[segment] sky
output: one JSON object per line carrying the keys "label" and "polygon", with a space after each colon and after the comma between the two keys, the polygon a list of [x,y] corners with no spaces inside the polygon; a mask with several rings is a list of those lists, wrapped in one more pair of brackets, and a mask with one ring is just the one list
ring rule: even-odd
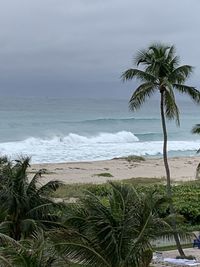
{"label": "sky", "polygon": [[157,41],[175,45],[183,63],[189,64],[195,67],[195,72],[189,83],[200,88],[200,18],[199,14],[200,6],[200,0],[16,0],[0,0],[0,96],[31,96],[60,97],[121,98],[128,98],[135,87],[135,82],[122,83],[120,77],[123,71],[133,66],[132,61],[134,55],[138,50],[146,47],[151,43]]}

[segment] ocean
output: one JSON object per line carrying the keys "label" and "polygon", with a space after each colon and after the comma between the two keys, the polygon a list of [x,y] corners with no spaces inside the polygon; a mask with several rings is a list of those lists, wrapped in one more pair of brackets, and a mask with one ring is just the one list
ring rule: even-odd
{"label": "ocean", "polygon": [[[31,156],[33,163],[87,161],[102,160],[131,155],[138,155],[150,157],[162,157],[162,134],[159,107],[159,99],[154,99],[147,102],[140,111],[134,113],[129,110],[128,105],[128,100],[104,99],[79,99],[57,98],[15,98],[1,97],[0,102],[0,155],[7,155],[13,159],[15,159],[22,155]],[[179,127],[173,122],[167,122],[169,140],[168,147],[169,156],[192,156],[196,155],[196,151],[200,146],[200,136],[191,134],[191,130],[194,125],[200,122],[200,107],[185,99],[178,99],[177,101],[180,108],[180,114],[181,126]]]}

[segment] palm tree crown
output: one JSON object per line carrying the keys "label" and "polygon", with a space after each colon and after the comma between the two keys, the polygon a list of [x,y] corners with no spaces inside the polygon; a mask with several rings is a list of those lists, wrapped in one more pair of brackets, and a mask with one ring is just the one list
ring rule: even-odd
{"label": "palm tree crown", "polygon": [[143,50],[139,51],[135,58],[135,62],[137,66],[141,65],[144,69],[129,69],[122,74],[123,81],[135,78],[142,82],[134,92],[130,100],[130,108],[134,111],[141,107],[141,106],[145,101],[148,98],[157,91],[164,92],[164,102],[165,114],[168,119],[175,119],[179,125],[179,113],[178,108],[175,101],[174,89],[180,93],[184,93],[188,95],[196,102],[200,102],[200,92],[192,86],[188,86],[184,84],[189,77],[193,70],[193,68],[189,65],[185,65],[179,66],[179,57],[175,55],[175,50],[174,46],[170,46],[159,44],[154,44],[149,46],[147,50]]}

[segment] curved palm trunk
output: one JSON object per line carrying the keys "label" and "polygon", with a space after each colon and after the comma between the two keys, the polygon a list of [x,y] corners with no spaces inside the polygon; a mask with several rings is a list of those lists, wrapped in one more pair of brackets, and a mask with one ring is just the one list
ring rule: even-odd
{"label": "curved palm trunk", "polygon": [[[172,193],[171,186],[170,171],[168,162],[167,151],[167,131],[165,119],[164,106],[164,91],[161,87],[160,91],[161,95],[161,100],[160,104],[161,114],[162,127],[164,140],[163,145],[163,159],[166,173],[167,185],[167,194],[169,198],[170,202],[170,214],[174,214],[174,209],[172,201]],[[176,224],[175,219],[172,219],[172,225],[174,233],[174,237],[178,251],[181,256],[185,256],[185,255],[180,243],[179,237],[176,230]]]}

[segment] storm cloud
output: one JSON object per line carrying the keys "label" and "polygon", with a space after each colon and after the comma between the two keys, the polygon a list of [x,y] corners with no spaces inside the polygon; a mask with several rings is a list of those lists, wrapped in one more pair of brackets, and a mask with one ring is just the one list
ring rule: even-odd
{"label": "storm cloud", "polygon": [[122,71],[131,66],[134,53],[139,49],[144,48],[152,42],[159,41],[175,45],[183,63],[187,63],[195,66],[195,73],[189,82],[200,88],[200,73],[199,62],[200,54],[199,41],[200,15],[199,17],[200,0],[94,0],[7,0],[0,3],[0,95],[49,96],[84,97],[115,97],[126,98],[134,87],[134,82],[124,85],[120,79]]}

